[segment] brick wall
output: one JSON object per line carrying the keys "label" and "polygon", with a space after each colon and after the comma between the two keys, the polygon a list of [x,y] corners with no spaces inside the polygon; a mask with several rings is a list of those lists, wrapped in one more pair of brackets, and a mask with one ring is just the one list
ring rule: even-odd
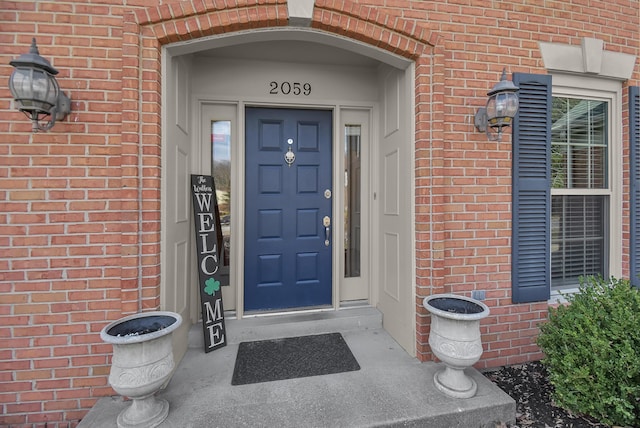
{"label": "brick wall", "polygon": [[122,238],[120,116],[122,86],[118,76],[121,68],[121,21],[117,6],[78,4],[66,2],[4,2],[0,3],[0,73],[5,83],[12,70],[8,62],[27,50],[32,37],[36,35],[40,53],[59,69],[58,80],[62,89],[72,100],[72,114],[49,133],[31,134],[29,121],[12,107],[10,94],[5,84],[0,89],[0,110],[1,158],[0,163],[2,218],[0,229],[3,256],[0,261],[0,335],[3,341],[0,357],[0,423],[16,426],[57,426],[57,422],[78,421],[98,397],[112,393],[107,384],[109,347],[101,343],[98,333],[106,321],[121,315],[121,242]]}
{"label": "brick wall", "polygon": [[[0,426],[74,426],[98,398],[113,393],[107,383],[111,348],[100,341],[98,332],[111,319],[159,305],[160,91],[159,47],[164,43],[243,28],[285,25],[286,5],[283,0],[238,2],[238,10],[227,10],[223,0],[162,1],[152,0],[0,1],[0,81],[6,81],[12,70],[7,62],[25,52],[35,35],[41,52],[58,70],[61,89],[72,98],[72,114],[48,133],[31,134],[31,124],[14,107],[6,85],[0,85],[0,335]],[[438,1],[378,0],[351,2],[317,0],[314,26],[379,45],[416,60],[416,259],[418,349],[421,360],[431,359],[427,341],[430,316],[420,307],[422,297],[435,292],[469,293],[474,289],[485,290],[492,315],[481,324],[486,351],[478,367],[512,364],[541,357],[535,343],[538,322],[546,316],[546,303],[513,305],[510,298],[511,182],[511,146],[508,134],[501,142],[490,142],[473,127],[473,114],[486,100],[485,92],[498,81],[503,65],[510,71],[545,73],[537,43],[541,41],[578,45],[584,36],[604,40],[605,49],[640,56],[640,19],[637,1],[513,1],[481,2],[472,0]],[[638,66],[630,84],[640,85]],[[628,204],[625,200],[623,219],[628,219]],[[629,245],[623,242],[626,261]],[[629,136],[624,128],[625,147]]]}
{"label": "brick wall", "polygon": [[[443,144],[441,160],[435,156],[433,171],[424,170],[425,174],[433,173],[433,239],[417,237],[418,331],[419,350],[429,359],[428,334],[429,314],[420,308],[421,298],[433,292],[449,292],[470,294],[473,289],[484,290],[492,313],[481,325],[485,352],[476,367],[483,368],[534,360],[542,357],[535,343],[538,323],[546,317],[547,303],[513,305],[511,301],[511,139],[507,134],[501,142],[489,142],[485,135],[476,131],[473,122],[473,114],[486,100],[486,93],[499,79],[503,65],[510,72],[546,73],[537,42],[546,42],[579,45],[583,36],[604,40],[605,49],[637,56],[640,52],[640,13],[637,2],[621,1],[611,3],[584,1],[518,1],[492,2],[490,8],[478,1],[411,2],[408,10],[402,1],[394,8],[384,7],[391,14],[418,19],[438,34],[438,46],[444,57],[444,79]],[[628,276],[628,242],[623,242],[623,273]],[[628,200],[625,195],[623,229],[628,231]],[[633,78],[628,84],[637,85],[640,74],[637,65]],[[623,143],[628,146],[628,130],[624,128]],[[430,264],[428,255],[421,256],[423,248],[427,255],[432,250],[433,258]],[[624,171],[629,170],[628,155],[624,161]],[[623,117],[629,116],[625,99]],[[418,207],[417,224],[421,224],[421,212]],[[417,151],[417,164],[421,162],[421,151]],[[628,189],[627,175],[623,186]],[[416,203],[420,204],[420,188]]]}

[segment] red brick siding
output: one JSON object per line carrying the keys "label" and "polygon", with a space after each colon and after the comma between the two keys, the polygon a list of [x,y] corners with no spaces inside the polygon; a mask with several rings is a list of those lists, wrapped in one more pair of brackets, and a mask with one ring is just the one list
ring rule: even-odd
{"label": "red brick siding", "polygon": [[[282,0],[229,2],[197,0],[185,1],[132,0],[124,1],[0,1],[0,76],[10,76],[9,61],[27,50],[32,37],[36,35],[41,54],[60,70],[57,81],[73,102],[71,115],[50,133],[32,134],[29,122],[15,109],[6,85],[0,85],[0,254],[0,415],[1,426],[74,426],[99,397],[113,393],[107,383],[111,347],[100,342],[98,332],[107,322],[125,314],[158,307],[160,275],[160,46],[166,43],[236,30],[286,25],[286,3]],[[317,0],[312,26],[381,47],[416,61],[416,166],[416,261],[418,354],[422,360],[432,359],[427,343],[430,316],[421,308],[422,297],[436,292],[470,293],[473,289],[485,290],[492,315],[482,323],[485,352],[478,368],[516,363],[541,357],[535,343],[538,322],[546,316],[546,303],[513,305],[510,298],[511,182],[511,147],[509,135],[501,142],[487,142],[486,136],[475,131],[472,118],[476,109],[484,104],[486,91],[498,80],[503,65],[511,72],[545,72],[538,48],[538,41],[578,44],[584,36],[602,39],[607,50],[640,56],[639,7],[634,0],[600,1],[547,1],[536,7],[525,1],[492,2],[490,9],[471,0],[442,1],[361,1]],[[628,273],[628,204],[624,201],[624,270]],[[629,84],[640,85],[638,67]],[[626,154],[629,130],[623,129]],[[624,175],[625,196],[629,177]],[[625,93],[623,115],[628,111]]]}

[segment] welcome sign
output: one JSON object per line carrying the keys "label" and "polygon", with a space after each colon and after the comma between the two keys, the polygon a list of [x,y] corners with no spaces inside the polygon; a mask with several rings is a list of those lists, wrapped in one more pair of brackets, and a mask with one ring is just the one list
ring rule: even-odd
{"label": "welcome sign", "polygon": [[220,249],[218,245],[218,236],[220,232],[220,221],[214,184],[212,176],[196,175],[191,175],[191,188],[193,204],[195,237],[198,256],[199,286],[200,290],[204,338],[204,349],[206,353],[226,345],[226,339],[222,298],[221,283],[219,279],[220,271]]}

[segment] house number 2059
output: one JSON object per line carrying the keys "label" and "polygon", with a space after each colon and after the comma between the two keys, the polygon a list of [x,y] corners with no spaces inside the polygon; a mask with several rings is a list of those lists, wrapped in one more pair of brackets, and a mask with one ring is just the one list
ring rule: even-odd
{"label": "house number 2059", "polygon": [[292,82],[284,81],[283,82],[271,81],[269,84],[269,94],[274,95],[282,94],[283,95],[303,95],[307,96],[311,94],[311,84],[309,83]]}

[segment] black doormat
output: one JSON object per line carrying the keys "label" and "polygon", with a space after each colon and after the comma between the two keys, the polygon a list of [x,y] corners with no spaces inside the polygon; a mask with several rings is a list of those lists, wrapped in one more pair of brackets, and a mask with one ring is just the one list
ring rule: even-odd
{"label": "black doormat", "polygon": [[237,355],[232,381],[232,385],[240,385],[329,374],[359,370],[360,366],[340,333],[325,334],[240,343]]}

